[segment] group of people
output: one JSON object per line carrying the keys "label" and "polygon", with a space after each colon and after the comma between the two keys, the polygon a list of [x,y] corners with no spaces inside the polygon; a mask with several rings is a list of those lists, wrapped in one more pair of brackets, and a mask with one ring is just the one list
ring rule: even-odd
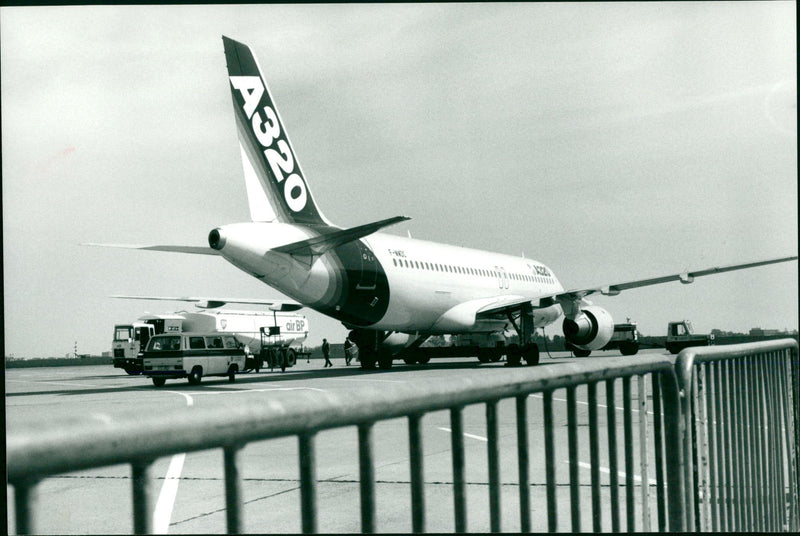
{"label": "group of people", "polygon": [[[352,360],[357,358],[357,348],[349,338],[345,338],[344,349],[346,365],[349,366]],[[334,366],[330,359],[330,345],[326,339],[323,339],[322,347],[322,351],[325,361],[324,368],[330,367]]]}

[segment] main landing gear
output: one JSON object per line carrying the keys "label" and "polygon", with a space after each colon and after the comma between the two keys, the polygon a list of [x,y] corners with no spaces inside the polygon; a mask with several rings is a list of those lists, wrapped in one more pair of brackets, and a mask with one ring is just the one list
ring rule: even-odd
{"label": "main landing gear", "polygon": [[526,303],[521,306],[519,315],[515,318],[511,311],[507,311],[507,316],[512,325],[517,332],[520,344],[512,344],[507,347],[507,366],[520,366],[523,358],[528,366],[538,365],[539,361],[539,349],[537,344],[531,341],[534,334],[534,327],[533,308],[530,303]]}
{"label": "main landing gear", "polygon": [[[361,368],[365,370],[373,370],[377,368],[388,370],[392,368],[395,357],[391,349],[383,344],[392,332],[355,329],[350,332],[347,338],[358,347],[358,352]],[[425,364],[431,359],[419,346],[428,339],[428,335],[419,335],[410,345],[405,346],[397,358],[402,360],[407,364]]]}
{"label": "main landing gear", "polygon": [[392,365],[392,359],[391,352],[385,349],[380,348],[382,342],[385,337],[382,332],[366,330],[352,330],[347,337],[358,347],[358,353],[360,364],[362,370],[374,370],[378,364],[383,369],[389,369]]}

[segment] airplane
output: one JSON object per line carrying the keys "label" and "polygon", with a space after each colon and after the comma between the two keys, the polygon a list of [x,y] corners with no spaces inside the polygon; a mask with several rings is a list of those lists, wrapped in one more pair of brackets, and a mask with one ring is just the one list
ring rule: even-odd
{"label": "airplane", "polygon": [[[395,358],[410,363],[427,361],[418,348],[433,335],[470,335],[482,343],[475,349],[481,362],[489,361],[488,344],[499,346],[510,366],[539,364],[539,350],[534,338],[535,330],[554,323],[563,316],[562,329],[567,342],[584,356],[603,347],[613,335],[614,322],[609,312],[586,299],[593,294],[613,296],[630,289],[676,281],[689,284],[697,277],[795,260],[793,256],[692,271],[589,288],[565,289],[550,267],[531,259],[386,234],[378,231],[410,218],[398,216],[349,228],[337,227],[324,216],[312,194],[255,55],[247,45],[222,36],[250,210],[251,221],[218,226],[208,234],[208,247],[159,245],[118,247],[218,256],[300,304],[341,321],[349,331],[349,339],[358,346],[362,369],[391,368]],[[513,326],[519,342],[504,346],[508,325]],[[205,300],[213,303],[238,301],[215,298]]]}

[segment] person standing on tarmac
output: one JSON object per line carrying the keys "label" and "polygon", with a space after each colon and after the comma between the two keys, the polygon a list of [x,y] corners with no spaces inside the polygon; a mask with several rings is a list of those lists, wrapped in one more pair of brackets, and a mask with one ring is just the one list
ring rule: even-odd
{"label": "person standing on tarmac", "polygon": [[353,344],[347,336],[344,343],[344,351],[345,355],[346,365],[349,366],[352,359],[352,348]]}
{"label": "person standing on tarmac", "polygon": [[328,366],[332,367],[333,365],[329,358],[330,345],[329,344],[327,340],[328,339],[323,339],[322,348],[323,355],[325,359],[324,369],[325,368],[329,367]]}

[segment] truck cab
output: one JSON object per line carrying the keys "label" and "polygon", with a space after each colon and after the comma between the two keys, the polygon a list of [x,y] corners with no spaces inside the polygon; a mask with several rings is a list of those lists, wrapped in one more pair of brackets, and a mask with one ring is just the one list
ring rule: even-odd
{"label": "truck cab", "polygon": [[685,348],[697,346],[705,346],[713,344],[714,339],[714,335],[702,334],[696,334],[689,320],[683,320],[669,322],[668,326],[668,330],[665,347],[671,354],[676,354]]}
{"label": "truck cab", "polygon": [[113,359],[113,366],[116,368],[121,368],[131,375],[140,374],[142,371],[142,363],[141,354],[149,341],[155,334],[155,329],[153,325],[142,322],[134,322],[130,324],[119,324],[114,326],[114,335],[112,343]]}

